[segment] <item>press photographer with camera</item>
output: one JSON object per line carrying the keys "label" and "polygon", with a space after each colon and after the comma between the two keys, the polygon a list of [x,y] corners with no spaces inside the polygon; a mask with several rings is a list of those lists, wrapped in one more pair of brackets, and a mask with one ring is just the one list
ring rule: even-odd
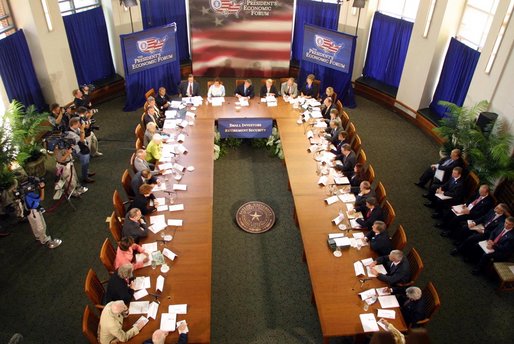
{"label": "press photographer with camera", "polygon": [[73,163],[73,148],[74,142],[70,139],[62,138],[56,145],[54,149],[54,154],[56,162],[56,176],[59,180],[56,182],[54,199],[60,199],[64,193],[66,195],[70,195],[74,197],[78,197],[82,194],[89,190],[85,187],[79,185],[78,180],[77,173]]}
{"label": "press photographer with camera", "polygon": [[50,114],[48,117],[48,119],[53,128],[53,130],[58,131],[64,132],[64,131],[68,130],[69,124],[70,119],[73,117],[73,113],[75,110],[74,104],[67,108],[60,107],[59,103],[54,103],[50,105]]}
{"label": "press photographer with camera", "polygon": [[90,154],[90,150],[87,144],[85,137],[85,123],[81,123],[80,117],[73,117],[70,121],[70,126],[69,130],[66,134],[66,138],[73,140],[74,145],[72,146],[73,150],[73,154],[80,160],[81,164],[81,171],[82,181],[85,183],[92,183],[95,181],[90,178],[96,174],[92,172],[89,172]]}
{"label": "press photographer with camera", "polygon": [[86,98],[80,89],[75,89],[71,92],[74,97],[74,104],[77,109],[82,106],[82,107],[86,107],[88,109],[92,108],[91,107],[91,103],[89,98],[89,94]]}
{"label": "press photographer with camera", "polygon": [[100,128],[95,125],[96,121],[93,117],[95,110],[89,110],[82,106],[77,109],[77,113],[81,121],[81,123],[85,124],[85,138],[90,149],[90,157],[96,157],[101,156],[104,154],[98,151],[98,140],[93,130],[97,130]]}

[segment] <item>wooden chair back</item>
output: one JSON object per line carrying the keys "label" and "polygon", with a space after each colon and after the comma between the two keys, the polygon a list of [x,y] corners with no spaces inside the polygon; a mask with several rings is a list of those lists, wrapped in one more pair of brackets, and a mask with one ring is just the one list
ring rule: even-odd
{"label": "wooden chair back", "polygon": [[144,130],[142,125],[140,124],[139,123],[136,127],[134,132],[135,134],[136,139],[141,139],[139,140],[144,141],[144,134],[145,130]]}
{"label": "wooden chair back", "polygon": [[[366,163],[367,159],[365,151],[361,148],[357,155],[356,163],[360,163],[364,166]],[[370,182],[371,184],[371,181]]]}
{"label": "wooden chair back", "polygon": [[137,173],[137,171],[135,167],[135,163],[134,165],[136,155],[134,152],[131,156],[130,161],[130,165],[132,169],[133,173]]}
{"label": "wooden chair back", "polygon": [[424,301],[426,318],[417,322],[417,326],[424,326],[429,323],[432,317],[437,311],[441,305],[440,299],[436,289],[432,282],[428,282],[427,285],[422,292],[422,298]]}
{"label": "wooden chair back", "polygon": [[383,206],[385,202],[387,194],[385,188],[381,182],[378,182],[378,183],[375,188],[375,196],[377,201],[380,206]]}
{"label": "wooden chair back", "polygon": [[320,88],[321,82],[321,81],[316,79],[313,81],[313,85],[317,86],[318,91],[317,96],[316,94],[314,98],[319,98],[321,90]]}
{"label": "wooden chair back", "polygon": [[340,114],[341,121],[342,123],[342,127],[345,131],[347,130],[350,123],[350,118],[348,114],[344,111],[343,110]]}
{"label": "wooden chair back", "polygon": [[[266,84],[267,78],[264,78],[260,80],[260,87],[265,86]],[[273,79],[273,84],[274,86],[275,82]],[[280,85],[279,86],[280,88]]]}
{"label": "wooden chair back", "polygon": [[407,243],[407,238],[406,233],[403,226],[399,224],[395,232],[391,238],[393,249],[399,250],[403,250],[405,247]]}
{"label": "wooden chair back", "polygon": [[346,131],[348,134],[348,138],[351,142],[353,140],[356,134],[356,130],[355,125],[351,122],[349,122],[348,127],[347,125]]}
{"label": "wooden chair back", "polygon": [[100,260],[108,272],[111,274],[116,270],[115,266],[116,252],[113,246],[108,238],[106,238],[103,243],[101,248],[99,258],[100,256]]}
{"label": "wooden chair back", "polygon": [[357,154],[358,154],[361,148],[362,142],[359,135],[357,134],[356,133],[353,142],[352,140],[351,146],[353,151]]}
{"label": "wooden chair back", "polygon": [[110,218],[109,223],[109,229],[115,241],[118,242],[121,240],[122,234],[122,224],[118,218],[115,212],[113,211]]}
{"label": "wooden chair back", "polygon": [[132,177],[130,175],[128,170],[126,169],[123,173],[121,179],[121,183],[126,195],[130,201],[131,200],[134,199],[135,195],[131,185],[132,181]]}
{"label": "wooden chair back", "polygon": [[145,95],[145,99],[148,99],[151,95],[152,97],[155,96],[155,92],[154,88],[152,88],[146,92]]}
{"label": "wooden chair back", "polygon": [[97,274],[90,268],[87,274],[84,286],[84,290],[86,294],[90,300],[97,309],[104,309],[103,302],[104,297],[105,293],[105,290],[101,282],[98,278]]}
{"label": "wooden chair back", "polygon": [[113,194],[113,204],[116,214],[120,219],[122,222],[125,218],[126,212],[125,207],[123,201],[120,196],[118,191],[116,189]]}
{"label": "wooden chair back", "polygon": [[[143,135],[144,133],[145,129],[146,131],[146,126],[144,121],[145,113],[146,112],[143,112],[140,118],[140,124],[143,130]],[[137,140],[137,137],[136,138]]]}
{"label": "wooden chair back", "polygon": [[90,344],[98,344],[97,336],[99,323],[99,317],[91,311],[89,306],[87,304],[83,313],[82,326],[82,330],[83,334],[86,338]]}
{"label": "wooden chair back", "polygon": [[[371,164],[368,164],[368,165],[365,172],[365,180],[369,181],[370,184],[372,184],[375,179],[375,173],[374,169]],[[362,149],[361,150],[362,152]]]}
{"label": "wooden chair back", "polygon": [[391,204],[388,200],[386,200],[384,205],[382,209],[383,209],[384,215],[384,223],[385,221],[387,227],[390,227],[396,216],[395,210],[394,209]]}
{"label": "wooden chair back", "polygon": [[419,254],[415,248],[411,248],[409,252],[406,257],[409,263],[411,278],[409,282],[405,283],[400,283],[397,285],[404,287],[410,286],[414,285],[416,281],[424,267],[423,263]]}
{"label": "wooden chair back", "polygon": [[236,88],[240,85],[244,84],[245,80],[246,79],[239,79],[235,80],[235,86]]}
{"label": "wooden chair back", "polygon": [[143,140],[142,140],[138,138],[137,137],[135,144],[135,148],[136,150],[141,149],[143,149]]}
{"label": "wooden chair back", "polygon": [[338,99],[335,104],[340,116],[341,116],[341,115],[344,111],[343,107],[342,102]]}

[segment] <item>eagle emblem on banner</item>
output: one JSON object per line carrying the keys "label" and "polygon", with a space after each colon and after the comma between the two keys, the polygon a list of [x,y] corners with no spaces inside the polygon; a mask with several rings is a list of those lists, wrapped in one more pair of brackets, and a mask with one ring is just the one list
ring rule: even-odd
{"label": "eagle emblem on banner", "polygon": [[328,38],[324,37],[320,35],[315,35],[315,43],[317,47],[328,53],[331,53],[336,54],[340,49],[343,45],[336,45],[334,41]]}
{"label": "eagle emblem on banner", "polygon": [[234,0],[210,0],[210,5],[213,11],[218,14],[222,14],[226,16],[232,14],[237,16],[241,10],[243,3],[244,2],[237,2]]}
{"label": "eagle emblem on banner", "polygon": [[161,39],[155,37],[151,37],[146,39],[137,41],[137,45],[138,49],[141,53],[153,53],[159,51],[161,51],[166,41],[167,37],[166,36]]}

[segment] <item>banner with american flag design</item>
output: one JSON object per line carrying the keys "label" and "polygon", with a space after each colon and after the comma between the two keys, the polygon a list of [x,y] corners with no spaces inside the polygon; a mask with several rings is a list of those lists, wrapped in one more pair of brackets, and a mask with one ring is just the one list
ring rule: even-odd
{"label": "banner with american flag design", "polygon": [[279,77],[288,76],[291,47],[294,0],[276,0],[272,1],[254,0],[190,0],[191,43],[193,67],[193,73],[200,76],[247,77]]}
{"label": "banner with american flag design", "polygon": [[342,72],[349,73],[354,51],[353,47],[356,37],[351,35],[321,28],[316,26],[308,25],[304,25],[304,40],[302,50],[303,51],[302,58],[304,60],[325,66]]}

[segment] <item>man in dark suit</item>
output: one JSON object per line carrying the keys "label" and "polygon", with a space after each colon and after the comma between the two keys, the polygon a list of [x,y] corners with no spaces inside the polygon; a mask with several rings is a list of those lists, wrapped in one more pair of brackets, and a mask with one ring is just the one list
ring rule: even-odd
{"label": "man in dark suit", "polygon": [[329,127],[325,129],[325,139],[335,146],[337,146],[339,142],[338,137],[339,139],[339,132],[341,129],[341,122],[339,118],[335,118],[329,122]]}
{"label": "man in dark suit", "polygon": [[332,99],[331,97],[327,97],[323,102],[322,107],[321,105],[322,115],[324,119],[326,119],[330,120],[330,114],[333,109],[337,110],[337,107],[332,103]]}
{"label": "man in dark suit", "polygon": [[464,193],[464,184],[462,176],[462,167],[455,167],[452,171],[452,176],[446,183],[439,187],[434,189],[435,186],[433,185],[429,193],[422,196],[427,198],[432,202],[428,203],[425,203],[425,206],[432,208],[436,208],[436,211],[440,211],[445,208],[448,208],[453,205],[459,204],[462,200]]}
{"label": "man in dark suit", "polygon": [[182,81],[179,86],[179,92],[181,97],[194,97],[199,95],[200,88],[199,83],[194,80],[194,78],[193,74],[189,74],[188,76],[188,80],[186,81]]}
{"label": "man in dark suit", "polygon": [[[463,161],[461,157],[461,153],[460,149],[453,149],[451,152],[449,157],[442,158],[437,164],[432,165],[420,176],[419,180],[415,185],[424,188],[429,181],[431,185],[433,181],[434,182],[440,185],[445,183],[451,176],[451,172],[454,167],[463,167]],[[444,176],[442,180],[435,179],[435,174],[438,169],[444,171]]]}
{"label": "man in dark suit", "polygon": [[236,88],[235,92],[235,96],[239,98],[245,98],[249,99],[253,98],[255,94],[251,79],[246,79],[243,84],[238,85]]}
{"label": "man in dark suit", "polygon": [[127,237],[129,236],[133,238],[136,243],[139,243],[140,238],[148,237],[148,227],[142,216],[141,211],[137,208],[131,208],[127,213],[122,229],[122,237]]}
{"label": "man in dark suit", "polygon": [[140,186],[146,183],[147,184],[153,185],[158,183],[157,179],[152,173],[149,169],[146,169],[136,173],[132,179],[131,184],[132,191],[133,191],[135,196],[136,195],[140,192],[139,191]]}
{"label": "man in dark suit", "polygon": [[[404,257],[403,252],[399,250],[393,250],[386,256],[382,256],[378,258],[368,266],[371,268],[371,272],[376,275],[378,279],[389,284],[392,287],[396,287],[400,285],[398,284],[408,283],[411,277],[410,268],[408,260]],[[374,267],[378,264],[383,264],[387,272],[387,274],[378,273]]]}
{"label": "man in dark suit", "polygon": [[260,92],[260,97],[263,98],[267,96],[274,96],[274,97],[278,96],[278,92],[276,88],[272,79],[267,79],[266,82],[266,84],[261,87]]}
{"label": "man in dark suit", "polygon": [[350,143],[347,137],[348,137],[348,133],[341,128],[338,132],[337,142],[338,140],[338,142],[334,149],[331,150],[332,153],[336,155],[341,154],[341,150],[343,145],[346,144],[350,144]]}
{"label": "man in dark suit", "polygon": [[400,304],[400,309],[403,316],[405,322],[408,327],[417,327],[417,322],[422,320],[426,318],[426,313],[424,300],[422,298],[422,292],[420,288],[416,287],[410,287],[405,290],[405,295],[397,294],[397,298]]}
{"label": "man in dark suit", "polygon": [[356,220],[359,225],[364,229],[370,230],[375,222],[376,221],[383,221],[384,219],[383,212],[377,201],[375,197],[370,197],[366,199],[366,210],[363,214],[363,218],[361,220],[360,218]]}
{"label": "man in dark suit", "polygon": [[378,256],[384,256],[389,254],[393,248],[392,246],[392,242],[386,230],[386,224],[382,221],[375,221],[370,231],[366,234],[365,239],[370,244],[370,248],[377,253]]}
{"label": "man in dark suit", "polygon": [[343,144],[341,148],[341,154],[337,155],[335,159],[341,161],[342,170],[343,172],[346,176],[350,176],[353,174],[353,170],[356,163],[356,156],[354,152],[352,150],[350,145],[348,144]]}
{"label": "man in dark suit", "polygon": [[169,106],[169,102],[171,98],[167,95],[166,90],[164,87],[160,87],[158,91],[158,95],[155,97],[155,101],[156,105],[161,113],[162,113],[167,110]]}
{"label": "man in dark suit", "polygon": [[499,226],[492,232],[486,243],[486,248],[494,251],[487,253],[483,252],[477,265],[472,272],[474,274],[480,274],[492,261],[503,261],[509,259],[514,252],[514,231],[512,230],[514,227],[514,217],[510,216],[504,221],[504,226]]}

